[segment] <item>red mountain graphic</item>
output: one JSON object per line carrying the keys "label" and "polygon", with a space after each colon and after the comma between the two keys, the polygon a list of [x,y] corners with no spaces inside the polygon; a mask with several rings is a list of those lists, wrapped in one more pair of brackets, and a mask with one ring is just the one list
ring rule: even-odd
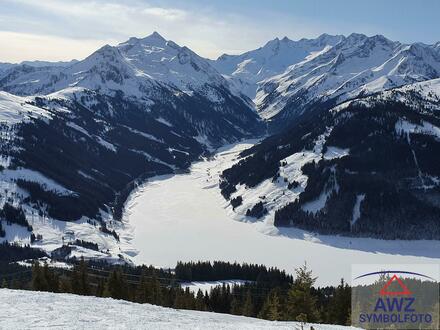
{"label": "red mountain graphic", "polygon": [[[408,295],[412,294],[412,293],[399,277],[396,276],[398,275],[394,275],[386,284],[380,291],[380,295]],[[391,292],[387,290],[388,288],[394,281],[397,281],[398,284],[402,290],[403,291],[391,291]]]}

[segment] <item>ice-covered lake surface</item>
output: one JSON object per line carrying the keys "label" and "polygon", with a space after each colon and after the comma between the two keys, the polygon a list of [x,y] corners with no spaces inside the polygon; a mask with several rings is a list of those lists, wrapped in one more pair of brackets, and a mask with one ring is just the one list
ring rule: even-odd
{"label": "ice-covered lake surface", "polygon": [[177,261],[217,260],[255,263],[278,267],[291,273],[306,261],[318,277],[317,285],[337,284],[342,279],[351,280],[351,265],[360,263],[385,264],[440,263],[440,241],[388,241],[375,239],[320,235],[293,228],[278,229],[268,221],[247,221],[236,216],[221,195],[218,186],[219,174],[237,160],[240,151],[251,146],[256,141],[249,141],[221,148],[211,159],[194,163],[188,174],[171,175],[156,177],[137,189],[130,197],[126,204],[124,221],[131,230],[131,247],[138,252],[126,251],[133,254],[133,261],[138,264],[150,264],[160,267],[174,267]]}

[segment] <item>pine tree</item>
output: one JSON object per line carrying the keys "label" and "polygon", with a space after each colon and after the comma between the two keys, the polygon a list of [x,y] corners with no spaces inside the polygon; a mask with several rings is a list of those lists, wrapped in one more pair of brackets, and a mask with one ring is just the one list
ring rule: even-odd
{"label": "pine tree", "polygon": [[176,295],[174,300],[173,307],[177,309],[184,309],[185,307],[185,299],[183,290],[181,288],[177,288],[176,291]]}
{"label": "pine tree", "polygon": [[45,263],[42,270],[42,275],[45,279],[47,284],[47,286],[46,290],[52,292],[58,292],[59,286],[59,281],[58,277],[49,267],[47,263]]}
{"label": "pine tree", "polygon": [[70,278],[63,276],[62,276],[59,281],[59,291],[63,293],[72,293],[72,287]]}
{"label": "pine tree", "polygon": [[196,296],[195,308],[196,310],[205,311],[206,309],[206,307],[204,299],[204,295],[201,289],[199,289]]}
{"label": "pine tree", "polygon": [[268,319],[271,320],[281,320],[282,316],[282,314],[280,300],[279,296],[276,290],[273,290],[271,294],[269,294],[270,299],[269,302]]}
{"label": "pine tree", "polygon": [[9,286],[9,285],[6,279],[3,279],[1,286],[1,288],[8,288]]}
{"label": "pine tree", "polygon": [[347,319],[350,317],[351,301],[351,291],[349,286],[345,283],[343,279],[341,279],[341,283],[336,289],[334,295],[329,303],[329,323],[336,324],[344,325],[347,323]]}
{"label": "pine tree", "polygon": [[128,296],[127,291],[127,285],[123,276],[123,274],[121,270],[120,269],[116,269],[111,272],[107,280],[105,287],[104,296],[113,297],[111,298],[120,299],[127,299]]}
{"label": "pine tree", "polygon": [[246,297],[243,306],[242,311],[242,315],[247,316],[253,316],[254,314],[254,307],[250,290],[248,290],[246,294]]}
{"label": "pine tree", "polygon": [[150,284],[148,280],[145,275],[145,274],[144,270],[141,275],[140,283],[139,284],[136,291],[136,301],[140,303],[148,303],[152,301],[150,301],[151,291]]}
{"label": "pine tree", "polygon": [[33,291],[46,291],[48,290],[48,286],[47,281],[42,270],[38,261],[35,261],[32,268],[32,284],[31,286]]}
{"label": "pine tree", "polygon": [[105,286],[105,281],[103,279],[99,279],[95,293],[96,296],[98,297],[102,297],[104,296]]}
{"label": "pine tree", "polygon": [[72,284],[72,289],[75,294],[84,295],[90,295],[90,291],[88,275],[87,270],[87,264],[84,260],[84,258],[81,258],[79,265],[75,267],[72,277],[71,286]]}
{"label": "pine tree", "polygon": [[21,289],[21,284],[19,280],[15,278],[12,281],[11,285],[11,289]]}
{"label": "pine tree", "polygon": [[319,321],[319,313],[316,304],[316,299],[312,294],[311,289],[316,280],[312,275],[312,271],[307,269],[307,264],[305,264],[300,268],[296,269],[296,274],[297,276],[288,293],[287,310],[287,318],[290,320],[294,320],[304,322],[315,322]]}
{"label": "pine tree", "polygon": [[230,313],[236,315],[240,315],[242,311],[241,304],[241,300],[234,296],[231,302],[231,308]]}
{"label": "pine tree", "polygon": [[261,309],[259,314],[258,315],[259,318],[262,318],[270,320],[281,320],[282,318],[282,308],[279,297],[278,290],[274,289],[272,289],[267,296],[262,308]]}
{"label": "pine tree", "polygon": [[162,290],[160,282],[155,274],[154,273],[152,280],[152,287],[151,285],[152,291],[151,289],[152,293],[151,296],[152,304],[161,305],[163,304],[163,299]]}

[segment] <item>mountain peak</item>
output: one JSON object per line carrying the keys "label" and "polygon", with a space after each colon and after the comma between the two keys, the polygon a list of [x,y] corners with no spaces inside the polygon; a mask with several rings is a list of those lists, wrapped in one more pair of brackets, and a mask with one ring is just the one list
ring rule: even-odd
{"label": "mountain peak", "polygon": [[106,57],[113,57],[119,55],[119,52],[117,48],[110,45],[106,44],[90,55],[89,56],[88,58],[99,56]]}
{"label": "mountain peak", "polygon": [[150,43],[154,44],[159,43],[161,44],[166,42],[166,39],[161,36],[158,32],[154,31],[153,33],[147,36],[142,38],[132,37],[127,40],[127,41],[122,43],[121,45],[135,45],[141,43]]}
{"label": "mountain peak", "polygon": [[364,34],[358,33],[351,33],[347,38],[348,40],[355,41],[363,40],[367,38],[368,37]]}
{"label": "mountain peak", "polygon": [[326,33],[321,33],[323,34],[319,35],[317,39],[326,39],[328,38],[335,37],[331,35]]}
{"label": "mountain peak", "polygon": [[280,40],[278,37],[276,37],[273,39],[268,41],[263,47],[264,49],[264,47],[273,46],[279,44]]}
{"label": "mountain peak", "polygon": [[158,32],[154,31],[153,33],[142,39],[143,40],[156,40],[164,42],[167,40],[161,36]]}
{"label": "mountain peak", "polygon": [[166,40],[156,31],[152,31],[154,32],[148,37],[163,39],[161,40]]}
{"label": "mountain peak", "polygon": [[392,41],[384,36],[379,34],[378,34],[371,37],[370,38],[371,40],[376,41],[385,45],[388,45],[397,44],[393,41]]}

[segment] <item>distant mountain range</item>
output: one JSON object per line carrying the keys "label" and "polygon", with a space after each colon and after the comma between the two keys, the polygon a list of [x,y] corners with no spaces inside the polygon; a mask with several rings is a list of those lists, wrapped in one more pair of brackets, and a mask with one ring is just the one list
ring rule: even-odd
{"label": "distant mountain range", "polygon": [[[239,217],[273,222],[277,226],[296,226],[314,231],[394,238],[440,238],[440,171],[440,128],[438,110],[440,103],[440,45],[407,44],[391,41],[380,35],[371,37],[360,34],[345,36],[322,35],[315,39],[275,39],[258,49],[239,55],[222,55],[216,60],[205,59],[155,33],[145,38],[132,38],[116,46],[104,46],[83,60],[53,63],[36,61],[17,64],[0,63],[1,178],[0,189],[2,215],[10,225],[1,220],[0,235],[10,239],[19,231],[21,236],[50,251],[58,247],[66,231],[76,231],[76,239],[99,243],[98,257],[112,258],[118,255],[118,233],[123,203],[135,186],[151,176],[187,169],[192,161],[222,145],[251,137],[271,136],[243,154],[240,162],[222,174],[221,190]],[[47,226],[47,218],[60,225]]]}
{"label": "distant mountain range", "polygon": [[236,56],[224,55],[212,63],[218,70],[237,85],[253,100],[261,117],[274,122],[276,126],[285,126],[286,119],[294,118],[314,105],[326,102],[337,104],[346,100],[405,85],[440,77],[440,51],[439,44],[427,45],[421,43],[407,44],[391,41],[380,35],[369,37],[362,34],[352,34],[347,37],[341,36],[330,36],[325,34],[315,39],[304,39],[293,41],[287,38],[271,40],[264,47]]}

